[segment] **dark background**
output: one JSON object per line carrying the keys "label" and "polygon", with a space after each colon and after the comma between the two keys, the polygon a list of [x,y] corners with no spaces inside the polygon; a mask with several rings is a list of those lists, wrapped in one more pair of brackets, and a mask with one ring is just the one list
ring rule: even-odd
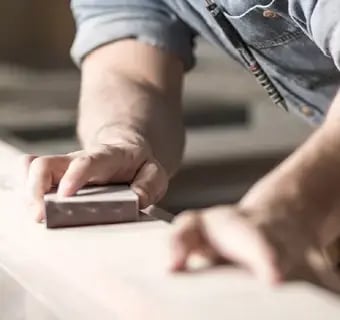
{"label": "dark background", "polygon": [[15,63],[36,68],[59,68],[72,67],[68,52],[73,39],[74,29],[74,25],[69,6],[69,1],[63,0],[1,0],[0,5],[0,59],[10,63]]}

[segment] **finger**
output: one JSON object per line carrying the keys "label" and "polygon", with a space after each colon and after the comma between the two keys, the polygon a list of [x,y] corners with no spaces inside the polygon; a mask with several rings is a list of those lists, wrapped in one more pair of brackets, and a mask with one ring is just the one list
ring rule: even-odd
{"label": "finger", "polygon": [[227,210],[223,206],[221,209],[217,208],[206,212],[202,218],[207,238],[208,238],[212,245],[223,257],[246,267],[250,270],[261,280],[267,283],[273,284],[281,281],[282,275],[277,265],[276,257],[273,250],[260,233],[255,227],[249,224],[247,220],[237,215],[234,209],[231,208]]}
{"label": "finger", "polygon": [[110,148],[106,146],[104,149],[98,150],[94,153],[87,154],[86,152],[69,154],[74,157],[60,183],[58,190],[58,194],[61,196],[72,196],[81,188],[87,184],[90,183],[104,184],[110,182],[126,182],[132,179],[135,173],[126,172],[129,167],[127,151],[118,147]]}
{"label": "finger", "polygon": [[338,213],[338,206],[336,206],[334,210],[328,216],[328,217],[325,222],[319,229],[320,243],[321,243],[323,247],[327,247],[331,245],[339,239],[340,235],[340,216]]}
{"label": "finger", "polygon": [[170,263],[170,269],[173,271],[178,271],[185,270],[187,265],[187,261],[191,253],[196,250],[200,247],[202,243],[202,239],[200,233],[200,227],[199,214],[191,212],[186,212],[188,213],[183,213],[175,219],[173,233],[171,238],[170,247],[171,260]]}
{"label": "finger", "polygon": [[29,206],[32,211],[36,217],[36,221],[40,222],[44,219],[45,215],[44,200],[44,194],[52,188],[53,182],[53,178],[51,169],[49,165],[49,160],[42,158],[38,158],[32,161],[28,174],[27,185],[28,196]]}
{"label": "finger", "polygon": [[202,243],[202,247],[196,248],[195,251],[191,253],[188,260],[187,259],[187,264],[188,268],[195,270],[199,270],[206,269],[215,265],[228,263],[229,261],[223,258],[219,255],[217,253],[214,249],[205,243]]}
{"label": "finger", "polygon": [[339,276],[336,272],[331,262],[327,257],[322,251],[323,250],[313,247],[306,250],[306,264],[300,268],[300,278],[304,279],[315,284],[333,291],[333,292],[340,293],[340,280]]}
{"label": "finger", "polygon": [[30,208],[35,214],[39,223],[45,217],[44,196],[45,193],[51,190],[51,188],[59,182],[65,171],[71,159],[67,156],[46,156],[44,157],[40,157],[33,160],[29,168],[27,182],[27,195],[29,203]]}
{"label": "finger", "polygon": [[89,181],[94,172],[94,159],[86,155],[82,155],[84,156],[79,156],[71,161],[65,173],[60,182],[58,189],[58,195],[64,197],[72,196]]}
{"label": "finger", "polygon": [[168,179],[167,175],[165,171],[160,164],[155,161],[146,162],[138,172],[131,186],[135,193],[139,196],[140,206],[141,209],[148,207],[150,205],[157,203],[165,194],[167,190],[168,184]]}

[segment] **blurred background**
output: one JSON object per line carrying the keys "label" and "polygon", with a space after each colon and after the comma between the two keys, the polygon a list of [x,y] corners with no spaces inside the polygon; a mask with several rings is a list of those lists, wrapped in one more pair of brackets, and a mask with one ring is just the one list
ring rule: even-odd
{"label": "blurred background", "polygon": [[[199,39],[197,49],[198,67],[187,76],[184,103],[184,117],[187,129],[187,145],[183,167],[171,184],[170,189],[163,205],[174,212],[183,208],[207,206],[213,204],[237,201],[255,181],[283,159],[310,134],[311,130],[305,124],[273,106],[261,89],[251,77],[222,52]],[[79,82],[79,72],[73,65],[69,57],[69,51],[75,31],[68,0],[2,0],[0,7],[0,138],[29,153],[44,154],[71,152],[79,148],[75,135],[75,128]]]}

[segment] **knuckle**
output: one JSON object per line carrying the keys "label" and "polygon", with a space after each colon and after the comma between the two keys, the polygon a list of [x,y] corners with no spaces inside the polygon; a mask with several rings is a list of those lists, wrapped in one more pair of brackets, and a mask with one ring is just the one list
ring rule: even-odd
{"label": "knuckle", "polygon": [[241,217],[239,214],[236,206],[222,205],[216,205],[206,209],[202,212],[202,217],[205,219],[218,218],[229,221],[239,220]]}
{"label": "knuckle", "polygon": [[147,158],[145,149],[137,145],[127,143],[126,145],[118,145],[114,146],[112,152],[121,156],[121,159],[127,163],[141,163],[148,159]]}
{"label": "knuckle", "polygon": [[110,156],[115,153],[116,153],[119,148],[112,145],[106,144],[102,144],[94,153],[96,154]]}
{"label": "knuckle", "polygon": [[169,177],[164,167],[155,159],[152,162],[152,163],[154,166],[155,173],[158,180],[167,183],[169,179]]}
{"label": "knuckle", "polygon": [[186,225],[187,225],[193,222],[197,217],[199,213],[197,212],[199,211],[190,210],[186,210],[188,211],[184,211],[177,216],[174,220],[174,223],[179,226]]}
{"label": "knuckle", "polygon": [[179,226],[173,230],[173,240],[175,243],[189,245],[197,244],[200,242],[199,239],[200,238],[199,231],[194,225],[188,225],[184,226]]}
{"label": "knuckle", "polygon": [[128,150],[124,150],[122,154],[123,158],[124,159],[129,163],[139,163],[143,161],[144,159],[143,155],[142,157],[140,151],[136,149],[126,149]]}
{"label": "knuckle", "polygon": [[174,237],[178,239],[178,241],[186,241],[193,236],[193,234],[197,232],[199,228],[199,224],[198,213],[194,211],[186,211],[178,215],[174,220]]}
{"label": "knuckle", "polygon": [[71,160],[79,157],[85,154],[85,151],[81,150],[80,151],[76,151],[72,152],[66,154],[66,156],[70,158]]}
{"label": "knuckle", "polygon": [[128,164],[134,161],[133,153],[132,150],[127,147],[123,146],[116,146],[112,151],[113,155],[117,157],[123,162]]}
{"label": "knuckle", "polygon": [[160,165],[158,165],[155,161],[151,161],[146,165],[148,165],[148,169],[150,176],[154,177],[154,179],[152,180],[158,179],[162,174],[162,170]]}
{"label": "knuckle", "polygon": [[145,148],[138,146],[133,146],[131,149],[131,156],[134,161],[145,161],[148,157],[147,150],[146,152]]}
{"label": "knuckle", "polygon": [[152,162],[148,164],[147,176],[148,176],[144,181],[144,188],[151,194],[154,199],[153,200],[157,201],[161,199],[165,194],[168,188],[168,178],[162,166],[156,162]]}
{"label": "knuckle", "polygon": [[51,163],[51,159],[47,157],[38,157],[32,161],[31,166],[34,169],[32,170],[44,171],[49,168],[49,167]]}
{"label": "knuckle", "polygon": [[132,164],[141,165],[146,159],[145,153],[144,153],[143,149],[138,146],[130,145],[126,145],[128,146],[117,146],[116,148],[116,152],[121,155],[120,156],[123,162],[127,164]]}
{"label": "knuckle", "polygon": [[172,234],[172,240],[177,243],[185,243],[187,241],[188,237],[188,230],[183,228],[179,226],[177,226],[177,227],[173,229]]}
{"label": "knuckle", "polygon": [[87,155],[81,155],[79,156],[73,160],[72,161],[73,164],[76,165],[81,164],[79,165],[86,166],[86,167],[92,165],[92,164],[95,160],[95,158],[91,156]]}
{"label": "knuckle", "polygon": [[148,159],[146,151],[140,146],[129,143],[125,143],[121,143],[113,144],[112,145],[108,144],[103,144],[92,149],[90,154],[92,158],[98,159],[102,162],[107,162],[107,161],[111,162],[112,158],[115,158],[115,164],[119,163],[120,165],[127,166],[132,166],[136,167],[136,169],[140,166]]}
{"label": "knuckle", "polygon": [[123,145],[106,144],[102,144],[100,145],[99,145],[90,150],[91,151],[90,153],[94,155],[100,156],[101,155],[110,156],[117,153],[118,152],[122,149],[123,149]]}
{"label": "knuckle", "polygon": [[106,145],[102,145],[96,150],[92,150],[92,151],[88,156],[92,161],[97,162],[102,162],[100,163],[111,161],[113,158],[118,159],[122,162],[123,162],[123,157],[125,153],[125,149],[124,148],[120,146]]}

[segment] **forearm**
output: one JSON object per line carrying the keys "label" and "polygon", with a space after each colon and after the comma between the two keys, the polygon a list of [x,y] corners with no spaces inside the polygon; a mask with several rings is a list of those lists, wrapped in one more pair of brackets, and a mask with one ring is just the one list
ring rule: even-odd
{"label": "forearm", "polygon": [[[291,203],[293,212],[300,212],[302,216],[308,215],[309,220],[301,219],[315,225],[325,222],[330,213],[334,213],[339,214],[340,210],[334,210],[339,206],[340,166],[340,97],[338,96],[334,101],[331,107],[327,118],[325,122],[311,137],[274,171],[268,175],[258,183],[262,188],[255,187],[245,198],[244,202],[246,206],[252,205],[256,202],[265,194],[269,202],[275,201],[279,203]],[[261,188],[261,195],[256,191]]]}
{"label": "forearm", "polygon": [[[171,176],[178,167],[182,156],[184,141],[184,132],[181,114],[181,77],[176,75],[181,72],[181,66],[176,64],[172,57],[160,56],[153,48],[130,41],[125,41],[124,43],[102,48],[86,59],[82,67],[82,83],[78,131],[80,139],[85,148],[97,143],[120,143],[120,139],[127,139],[133,142],[141,142],[136,140],[144,140],[150,145],[154,155],[162,164]],[[174,69],[178,68],[180,70],[165,70],[167,62]],[[171,76],[172,71],[176,74]],[[162,61],[168,59],[172,61]]]}

